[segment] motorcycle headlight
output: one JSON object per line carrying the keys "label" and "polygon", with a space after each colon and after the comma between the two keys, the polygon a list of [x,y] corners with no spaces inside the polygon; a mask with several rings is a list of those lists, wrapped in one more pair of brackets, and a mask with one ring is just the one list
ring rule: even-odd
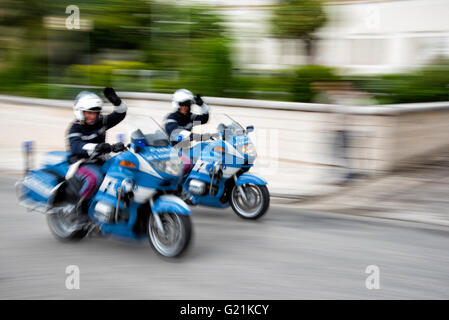
{"label": "motorcycle headlight", "polygon": [[252,143],[250,143],[242,146],[239,151],[242,153],[247,155],[251,157],[256,157],[257,155],[256,149]]}
{"label": "motorcycle headlight", "polygon": [[181,159],[179,157],[175,157],[166,160],[156,161],[150,161],[151,164],[156,170],[164,172],[168,174],[176,176],[181,175],[183,167],[183,163]]}

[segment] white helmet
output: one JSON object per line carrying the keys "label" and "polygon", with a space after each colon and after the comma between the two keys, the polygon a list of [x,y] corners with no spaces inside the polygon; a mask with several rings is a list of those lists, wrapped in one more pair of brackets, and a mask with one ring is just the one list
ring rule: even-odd
{"label": "white helmet", "polygon": [[186,89],[179,89],[173,94],[172,101],[172,105],[175,111],[179,110],[180,103],[186,102],[190,102],[190,104],[194,104],[195,103],[194,98],[194,96],[192,92]]}
{"label": "white helmet", "polygon": [[84,121],[84,116],[83,111],[98,112],[102,111],[103,102],[101,98],[96,94],[92,92],[86,91],[82,91],[76,96],[74,104],[74,110],[75,116],[78,121]]}

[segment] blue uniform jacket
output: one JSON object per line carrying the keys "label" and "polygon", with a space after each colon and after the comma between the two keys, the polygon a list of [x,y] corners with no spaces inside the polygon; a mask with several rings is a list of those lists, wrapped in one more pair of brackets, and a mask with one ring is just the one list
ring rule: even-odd
{"label": "blue uniform jacket", "polygon": [[168,115],[165,121],[165,129],[170,138],[174,138],[170,136],[174,130],[179,129],[190,131],[192,130],[193,126],[207,123],[209,118],[209,113],[203,114],[197,114],[189,113],[185,115],[178,111]]}
{"label": "blue uniform jacket", "polygon": [[126,117],[126,111],[122,112],[115,111],[108,115],[100,115],[98,121],[93,125],[88,125],[83,122],[75,120],[71,125],[68,131],[67,136],[69,146],[71,155],[70,159],[71,164],[82,158],[87,158],[94,149],[97,144],[105,142],[106,135],[106,131],[121,122]]}

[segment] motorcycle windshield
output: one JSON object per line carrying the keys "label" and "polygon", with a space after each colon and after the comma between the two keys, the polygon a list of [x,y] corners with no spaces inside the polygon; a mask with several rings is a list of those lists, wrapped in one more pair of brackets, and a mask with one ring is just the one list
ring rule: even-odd
{"label": "motorcycle windshield", "polygon": [[223,132],[227,135],[232,136],[238,136],[243,135],[245,134],[245,130],[241,125],[226,114],[216,114],[215,117],[216,122],[218,123],[217,128],[218,132]]}
{"label": "motorcycle windshield", "polygon": [[254,161],[257,155],[255,147],[248,136],[246,131],[241,125],[226,114],[215,114],[215,120],[218,124],[217,126],[217,130],[221,135],[225,141],[229,142],[235,149],[251,162]]}
{"label": "motorcycle windshield", "polygon": [[169,145],[169,137],[165,132],[153,118],[149,116],[132,116],[127,119],[128,134],[132,143],[141,146],[161,147],[165,147]]}

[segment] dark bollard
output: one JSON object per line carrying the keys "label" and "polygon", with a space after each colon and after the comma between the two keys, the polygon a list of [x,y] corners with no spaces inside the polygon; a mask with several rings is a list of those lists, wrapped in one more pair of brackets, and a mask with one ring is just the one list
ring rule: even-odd
{"label": "dark bollard", "polygon": [[34,147],[34,142],[32,141],[24,141],[23,144],[24,156],[25,160],[25,164],[24,175],[26,176],[32,168],[32,158],[34,150],[33,145]]}

